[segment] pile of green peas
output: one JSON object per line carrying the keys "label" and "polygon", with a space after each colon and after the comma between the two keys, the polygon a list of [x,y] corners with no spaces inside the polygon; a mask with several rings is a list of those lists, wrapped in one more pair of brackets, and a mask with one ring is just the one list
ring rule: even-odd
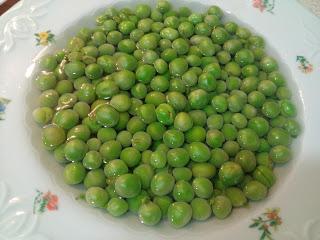
{"label": "pile of green peas", "polygon": [[223,13],[218,6],[210,6],[205,13],[193,13],[185,6],[174,11],[168,1],[160,0],[154,9],[144,4],[137,5],[134,10],[109,8],[101,15],[96,18],[96,25],[94,29],[83,28],[69,40],[65,49],[44,57],[40,61],[41,71],[34,83],[41,92],[38,108],[33,111],[34,120],[43,127],[42,139],[44,147],[53,153],[56,160],[64,166],[64,181],[69,185],[83,184],[86,189],[85,198],[89,205],[104,209],[113,216],[118,217],[129,211],[138,215],[139,220],[146,225],[155,225],[165,218],[173,228],[181,228],[192,220],[203,221],[213,216],[219,220],[229,216],[233,208],[245,206],[249,200],[256,201],[264,199],[275,182],[274,165],[288,162],[292,157],[290,144],[301,132],[299,124],[295,119],[297,112],[284,77],[279,71],[277,61],[265,53],[265,40],[233,22],[223,22]]}

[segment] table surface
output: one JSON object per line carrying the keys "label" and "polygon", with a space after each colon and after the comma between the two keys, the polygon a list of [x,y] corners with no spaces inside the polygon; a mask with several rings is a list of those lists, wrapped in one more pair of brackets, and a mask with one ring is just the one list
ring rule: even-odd
{"label": "table surface", "polygon": [[8,0],[3,2],[5,3],[1,4],[2,1],[0,0],[0,5],[1,3],[0,8],[0,15],[1,15],[5,12],[12,6],[17,2],[20,0]]}

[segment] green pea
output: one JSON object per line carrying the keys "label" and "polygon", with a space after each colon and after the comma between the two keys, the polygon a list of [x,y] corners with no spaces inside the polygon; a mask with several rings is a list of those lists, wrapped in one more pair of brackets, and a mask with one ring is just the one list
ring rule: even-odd
{"label": "green pea", "polygon": [[170,174],[166,172],[159,172],[153,176],[150,187],[152,192],[157,196],[162,196],[166,195],[172,191],[174,186],[175,181],[174,177]]}
{"label": "green pea", "polygon": [[81,77],[85,74],[85,66],[82,62],[78,61],[74,61],[74,62],[67,63],[64,67],[65,74],[71,79],[75,79]]}
{"label": "green pea", "polygon": [[264,101],[265,103],[265,99],[266,99],[264,94],[260,92],[256,91],[253,91],[248,94],[248,103],[254,106],[255,107],[259,108],[263,106]]}
{"label": "green pea", "polygon": [[132,134],[128,131],[122,130],[124,131],[119,132],[116,137],[116,140],[121,143],[121,144],[123,147],[127,147],[131,146],[131,144]]}
{"label": "green pea", "polygon": [[172,92],[168,92],[166,96],[167,103],[172,106],[175,110],[180,111],[184,110],[186,108],[187,104],[187,100],[185,96],[179,92],[173,91]]}
{"label": "green pea", "polygon": [[109,44],[105,43],[107,44],[103,44],[98,47],[99,55],[99,56],[110,55],[110,56],[114,54],[115,52],[115,47],[113,45]]}
{"label": "green pea", "polygon": [[43,73],[41,73],[35,80],[35,84],[38,89],[42,91],[48,90],[54,88],[55,88],[57,81],[56,77],[53,73],[47,72]]}
{"label": "green pea", "polygon": [[114,108],[119,112],[124,112],[128,111],[131,106],[131,98],[124,94],[117,94],[119,95],[115,95],[111,98],[110,105]]}
{"label": "green pea", "polygon": [[[100,153],[95,150],[91,150],[87,152],[83,159],[83,164],[85,168],[90,170],[97,169],[102,165],[102,157]],[[88,142],[87,145],[89,145]]]}
{"label": "green pea", "polygon": [[267,120],[261,117],[257,117],[250,119],[248,124],[248,128],[249,128],[256,132],[256,134],[260,137],[261,137],[267,134],[269,130],[269,124]]}
{"label": "green pea", "polygon": [[115,184],[115,189],[118,195],[122,197],[131,198],[137,196],[141,191],[141,182],[139,177],[134,174],[130,174],[129,173],[121,175],[116,179]]}
{"label": "green pea", "polygon": [[56,67],[58,63],[57,64],[57,60],[55,56],[49,55],[44,57],[43,57],[40,62],[40,65],[41,69],[49,72],[54,70]]}
{"label": "green pea", "polygon": [[[210,57],[214,55],[216,51],[215,46],[211,40],[209,39],[203,39],[198,45],[198,47],[203,56],[208,57]],[[210,34],[211,29],[210,28],[206,23],[200,23],[195,26],[195,32],[200,35],[209,36]]]}
{"label": "green pea", "polygon": [[224,142],[225,142],[225,138],[222,132],[216,129],[212,129],[212,130],[207,131],[206,138],[206,142],[209,146],[213,148],[217,148],[221,147]]}
{"label": "green pea", "polygon": [[197,177],[193,179],[192,183],[193,191],[194,191],[196,196],[202,198],[207,199],[211,198],[213,191],[213,185],[211,181],[207,178],[203,177]]}
{"label": "green pea", "polygon": [[141,182],[143,190],[144,189],[149,189],[152,178],[154,175],[154,171],[150,165],[146,164],[141,164],[135,168],[133,172],[135,174],[140,177]]}
{"label": "green pea", "polygon": [[106,178],[103,170],[101,169],[95,169],[90,171],[89,171],[86,176],[84,180],[84,186],[88,189],[92,187],[99,187],[104,188],[106,185]]}
{"label": "green pea", "polygon": [[211,151],[211,157],[209,161],[212,164],[216,167],[218,168],[222,166],[223,164],[229,160],[229,156],[228,155],[223,149],[219,148],[216,148]]}
{"label": "green pea", "polygon": [[102,144],[99,150],[104,160],[109,160],[118,159],[120,156],[120,152],[121,154],[122,147],[119,141],[111,140]]}
{"label": "green pea", "polygon": [[267,195],[267,187],[261,183],[253,180],[254,181],[250,181],[245,185],[244,189],[244,193],[248,199],[252,200],[253,201],[258,201],[264,199]]}
{"label": "green pea", "polygon": [[172,48],[176,51],[178,55],[182,55],[186,54],[189,50],[189,44],[185,39],[181,38],[179,38],[175,39],[172,43]]}
{"label": "green pea", "polygon": [[216,27],[218,28],[214,28],[211,35],[212,41],[217,44],[221,44],[220,45],[225,43],[229,38],[229,34],[228,33],[225,29],[221,27]]}
{"label": "green pea", "polygon": [[236,155],[239,151],[240,150],[240,146],[238,142],[234,141],[226,141],[223,145],[223,149],[228,155],[232,157]]}
{"label": "green pea", "polygon": [[184,202],[175,202],[171,204],[168,209],[168,215],[167,217],[171,226],[175,228],[181,228],[187,224],[188,224],[192,217],[192,209],[190,205]]}
{"label": "green pea", "polygon": [[98,130],[97,137],[102,143],[112,140],[115,140],[117,135],[116,131],[112,128],[102,128]]}
{"label": "green pea", "polygon": [[193,126],[192,128],[185,132],[185,136],[186,142],[190,143],[195,142],[203,142],[205,140],[206,136],[206,131],[203,127],[197,126]]}
{"label": "green pea", "polygon": [[129,90],[133,85],[134,87],[135,81],[135,76],[133,72],[126,70],[121,70],[113,75],[114,82],[115,82],[118,87],[122,90]]}
{"label": "green pea", "polygon": [[241,207],[243,206],[247,203],[247,199],[245,194],[241,189],[234,187],[229,187],[231,188],[227,188],[225,191],[226,196],[230,199],[231,202],[233,207]]}
{"label": "green pea", "polygon": [[162,92],[166,92],[168,89],[170,84],[169,81],[166,76],[163,76],[159,75],[157,76],[156,76],[151,80],[150,85],[151,89],[155,91]]}
{"label": "green pea", "polygon": [[[224,136],[227,141],[231,141],[236,139],[238,135],[238,132],[235,126],[229,123],[225,123],[227,124],[224,124],[221,130],[221,132],[222,132]],[[231,118],[230,121],[231,123]]]}
{"label": "green pea", "polygon": [[193,199],[190,205],[191,205],[192,209],[192,218],[199,221],[203,221],[208,219],[211,215],[212,211],[210,205],[206,200],[200,198],[197,198]]}
{"label": "green pea", "polygon": [[74,139],[67,142],[65,147],[64,150],[66,159],[70,161],[82,161],[85,156],[87,152],[88,148],[85,142],[79,139]]}
{"label": "green pea", "polygon": [[128,121],[127,125],[127,129],[131,134],[135,134],[137,132],[144,131],[146,127],[146,125],[139,117],[135,116],[133,117]]}
{"label": "green pea", "polygon": [[140,151],[144,151],[148,149],[150,147],[152,140],[149,134],[144,132],[143,132],[140,131],[133,134],[132,142],[132,146],[138,150]]}
{"label": "green pea", "polygon": [[95,98],[95,90],[93,85],[89,83],[83,83],[76,93],[79,100],[85,102],[89,104],[93,102],[94,102]]}
{"label": "green pea", "polygon": [[66,161],[65,156],[64,150],[65,144],[62,144],[60,145],[56,148],[54,149],[53,153],[55,160],[59,163],[63,163],[61,164],[67,163],[67,159]]}
{"label": "green pea", "polygon": [[149,163],[153,168],[158,169],[164,168],[166,166],[167,162],[166,152],[158,150],[157,150],[151,154]]}
{"label": "green pea", "polygon": [[198,89],[193,91],[188,95],[188,100],[190,105],[192,109],[202,109],[208,104],[209,98],[209,97],[206,91],[202,89]]}
{"label": "green pea", "polygon": [[167,130],[163,135],[163,142],[170,148],[177,148],[181,146],[184,142],[184,135],[181,131],[172,129],[171,130]]}
{"label": "green pea", "polygon": [[141,160],[141,153],[136,149],[132,147],[128,147],[124,149],[123,149],[120,155],[120,159],[124,161],[127,165],[129,167],[133,167],[139,164]]}
{"label": "green pea", "polygon": [[177,181],[173,189],[173,197],[175,200],[176,201],[187,202],[191,202],[194,197],[194,192],[192,187],[190,183],[186,181],[182,180],[178,181]]}
{"label": "green pea", "polygon": [[164,94],[160,92],[152,91],[153,92],[149,92],[145,98],[145,103],[150,104],[152,104],[156,106],[156,107],[160,105],[161,104],[166,102],[166,98]]}
{"label": "green pea", "polygon": [[192,177],[192,172],[189,168],[185,167],[182,167],[178,168],[174,168],[172,172],[173,175],[176,180],[177,181],[182,180],[189,181]]}
{"label": "green pea", "polygon": [[104,173],[108,178],[113,177],[115,177],[128,173],[128,167],[124,161],[116,159],[117,160],[112,160],[107,163],[104,168]]}
{"label": "green pea", "polygon": [[291,98],[292,96],[292,94],[290,90],[286,87],[279,87],[276,92],[276,95],[278,99],[283,100],[287,100]]}
{"label": "green pea", "polygon": [[88,204],[94,207],[103,208],[105,207],[109,199],[109,195],[108,194],[103,188],[99,187],[90,187],[86,192],[86,200]]}
{"label": "green pea", "polygon": [[281,114],[286,117],[295,117],[297,113],[297,111],[295,106],[291,101],[287,100],[282,100],[280,103]]}
{"label": "green pea", "polygon": [[120,117],[118,112],[112,107],[107,105],[102,105],[104,106],[101,106],[97,109],[96,114],[97,122],[102,125],[106,127],[115,127],[118,122]]}
{"label": "green pea", "polygon": [[239,164],[234,162],[229,161],[222,164],[222,165],[219,171],[219,179],[227,186],[232,186],[237,184],[241,182],[244,175],[243,171],[240,165]]}
{"label": "green pea", "polygon": [[292,157],[292,154],[290,149],[286,146],[280,145],[278,145],[271,148],[269,155],[271,160],[275,163],[285,163],[289,161]]}
{"label": "green pea", "polygon": [[114,61],[114,57],[107,55],[102,55],[104,56],[100,56],[97,60],[97,64],[102,68],[105,73],[110,74],[114,72],[115,72],[116,68],[115,62]]}
{"label": "green pea", "polygon": [[284,124],[284,127],[287,132],[293,137],[297,137],[300,133],[301,132],[301,128],[299,124],[296,120],[292,119],[288,119]]}
{"label": "green pea", "polygon": [[214,98],[213,96],[211,103],[214,108],[216,111],[216,112],[220,113],[224,113],[227,109],[228,107],[228,103],[226,98],[222,96],[215,96]]}
{"label": "green pea", "polygon": [[43,129],[42,136],[42,141],[45,148],[49,150],[53,150],[63,143],[66,139],[66,135],[64,130],[61,128],[55,125],[49,125]]}
{"label": "green pea", "polygon": [[141,206],[138,213],[139,219],[142,223],[146,225],[151,226],[155,225],[161,220],[162,214],[160,207],[156,204],[150,201],[150,202],[141,205]]}
{"label": "green pea", "polygon": [[258,87],[259,81],[257,77],[254,77],[250,76],[252,77],[247,77],[244,79],[243,80],[240,90],[241,90],[248,94],[249,93],[256,90]]}
{"label": "green pea", "polygon": [[54,110],[48,107],[42,107],[35,109],[32,113],[32,114],[34,121],[40,125],[45,125],[49,123],[52,120],[54,112],[52,111]]}
{"label": "green pea", "polygon": [[261,69],[267,73],[270,73],[277,70],[278,69],[278,65],[275,59],[271,57],[267,56],[266,56],[261,59],[260,64]]}
{"label": "green pea", "polygon": [[269,188],[274,184],[276,180],[276,176],[274,174],[271,169],[265,166],[264,166],[261,165],[257,167],[253,173],[253,178],[258,181],[260,182]]}
{"label": "green pea", "polygon": [[244,108],[245,102],[243,98],[241,98],[241,96],[234,94],[230,96],[229,96],[227,100],[228,102],[228,109],[232,112],[237,113],[239,112]]}
{"label": "green pea", "polygon": [[189,144],[188,149],[187,147],[191,160],[192,160],[196,162],[205,162],[209,160],[211,154],[209,149],[204,143],[198,142],[193,142]]}
{"label": "green pea", "polygon": [[248,150],[240,150],[235,157],[235,162],[239,164],[245,173],[246,172],[251,172],[255,169],[256,165],[256,160],[255,156],[253,152]]}
{"label": "green pea", "polygon": [[156,109],[156,115],[159,122],[165,125],[172,125],[174,121],[175,116],[175,112],[173,108],[168,104],[162,103]]}
{"label": "green pea", "polygon": [[272,146],[280,145],[289,146],[291,142],[291,139],[289,133],[285,130],[281,128],[272,128],[269,132],[267,136],[268,143]]}
{"label": "green pea", "polygon": [[193,124],[193,123],[192,119],[188,113],[184,112],[181,112],[177,114],[174,121],[174,127],[179,130],[184,132],[187,131],[192,128]]}
{"label": "green pea", "polygon": [[241,71],[243,76],[245,77],[256,76],[258,75],[259,71],[257,66],[252,64],[252,65],[250,64],[245,66],[244,66]]}
{"label": "green pea", "polygon": [[131,92],[132,96],[138,99],[144,99],[147,94],[147,89],[146,85],[141,83],[138,83],[131,88]]}
{"label": "green pea", "polygon": [[215,166],[210,163],[194,163],[191,168],[193,176],[195,177],[199,177],[210,178],[214,177],[216,173],[216,169]]}
{"label": "green pea", "polygon": [[258,91],[259,91],[265,95],[266,96],[272,96],[276,93],[277,89],[277,87],[272,81],[268,80],[264,80],[260,81],[260,82],[258,86]]}
{"label": "green pea", "polygon": [[118,217],[124,214],[128,211],[128,204],[124,199],[115,197],[110,199],[107,205],[107,210],[112,216],[117,217]]}
{"label": "green pea", "polygon": [[[261,152],[256,155],[257,163],[259,165],[267,166],[268,167],[272,169],[273,167],[273,165],[272,160],[271,160],[268,152]],[[269,150],[270,152],[270,149]]]}
{"label": "green pea", "polygon": [[61,95],[65,93],[71,93],[73,90],[73,83],[69,80],[62,80],[58,82],[57,83],[57,84],[55,88],[56,91]]}
{"label": "green pea", "polygon": [[186,60],[182,58],[177,58],[170,62],[169,66],[169,70],[171,74],[171,75],[176,76],[181,76],[186,72],[188,68],[188,64]]}
{"label": "green pea", "polygon": [[265,116],[269,118],[273,118],[277,117],[280,113],[281,110],[279,104],[275,102],[269,101],[268,101],[264,103],[262,107],[262,112]]}
{"label": "green pea", "polygon": [[82,125],[78,125],[70,129],[67,134],[67,139],[69,140],[77,138],[81,140],[86,141],[90,138],[90,134],[91,134],[90,130],[86,125],[80,124]]}
{"label": "green pea", "polygon": [[84,179],[86,175],[86,171],[82,163],[78,162],[73,162],[75,163],[70,163],[65,166],[63,174],[65,183],[69,184],[70,185],[75,185],[81,183]]}
{"label": "green pea", "polygon": [[256,151],[259,147],[259,138],[255,131],[249,128],[245,128],[240,130],[239,129],[237,140],[241,147],[244,149],[252,151]]}
{"label": "green pea", "polygon": [[178,38],[179,36],[179,32],[177,30],[170,27],[165,27],[167,28],[163,28],[160,32],[160,36],[164,39],[167,39],[171,41],[172,41]]}
{"label": "green pea", "polygon": [[93,133],[97,133],[98,131],[101,127],[96,121],[96,118],[86,117],[82,120],[82,123],[88,127],[89,127],[89,128],[92,134]]}
{"label": "green pea", "polygon": [[216,197],[211,200],[211,206],[214,216],[219,219],[223,219],[229,216],[232,210],[232,204],[230,200],[225,196],[221,195]]}

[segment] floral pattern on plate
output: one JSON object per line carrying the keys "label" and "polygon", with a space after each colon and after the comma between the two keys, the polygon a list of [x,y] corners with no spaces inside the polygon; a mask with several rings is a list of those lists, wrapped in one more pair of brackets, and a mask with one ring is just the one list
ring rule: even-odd
{"label": "floral pattern on plate", "polygon": [[39,46],[39,45],[46,46],[50,43],[52,43],[54,40],[55,35],[49,30],[48,31],[40,32],[35,34],[36,39],[37,43],[36,45]]}
{"label": "floral pattern on plate", "polygon": [[273,14],[274,13],[273,11],[275,7],[275,0],[254,0],[252,1],[252,5],[255,9],[256,8],[260,10],[260,12],[262,12],[266,11]]}
{"label": "floral pattern on plate", "polygon": [[47,210],[51,211],[58,210],[58,207],[59,199],[57,195],[53,194],[49,191],[45,193],[42,192],[38,190],[36,190],[37,193],[34,199],[33,208],[33,213],[35,214],[39,213],[38,214],[44,213]]}
{"label": "floral pattern on plate", "polygon": [[6,108],[6,106],[10,101],[11,100],[1,97],[0,98],[0,120],[4,120],[3,116],[4,116]]}
{"label": "floral pattern on plate", "polygon": [[299,64],[298,68],[304,73],[311,73],[313,70],[313,65],[303,56],[297,56],[296,58],[296,62],[300,63]]}
{"label": "floral pattern on plate", "polygon": [[278,226],[282,224],[282,218],[279,216],[280,208],[270,208],[272,209],[268,209],[258,217],[254,219],[252,219],[253,223],[248,227],[253,228],[257,228],[261,234],[259,240],[263,240],[267,239],[269,240],[273,240],[272,235],[272,230],[276,230]]}

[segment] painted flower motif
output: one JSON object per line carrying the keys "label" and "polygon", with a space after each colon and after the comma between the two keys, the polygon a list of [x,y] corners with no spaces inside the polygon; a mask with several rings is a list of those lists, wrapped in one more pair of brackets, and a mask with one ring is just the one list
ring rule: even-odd
{"label": "painted flower motif", "polygon": [[35,36],[36,36],[37,46],[39,45],[46,46],[50,43],[54,41],[54,39],[55,35],[49,30],[48,31],[36,33]]}
{"label": "painted flower motif", "polygon": [[275,0],[252,0],[252,5],[255,9],[256,8],[260,10],[260,12],[264,12],[265,11],[269,12],[273,14],[273,10],[275,6]]}
{"label": "painted flower motif", "polygon": [[0,120],[1,120],[5,119],[3,117],[6,109],[6,105],[10,102],[10,100],[2,97],[0,97]]}
{"label": "painted flower motif", "polygon": [[59,199],[57,195],[53,194],[49,191],[45,193],[41,192],[42,191],[37,190],[37,194],[34,200],[33,209],[33,213],[35,214],[39,213],[38,214],[44,213],[47,210],[51,211],[58,210],[58,207]]}
{"label": "painted flower motif", "polygon": [[298,68],[304,73],[311,73],[313,70],[313,65],[303,56],[297,56],[296,60],[299,64]]}
{"label": "painted flower motif", "polygon": [[260,216],[258,218],[252,219],[253,223],[248,227],[253,228],[257,228],[261,233],[260,238],[258,239],[262,240],[266,239],[270,240],[274,239],[272,237],[272,230],[276,230],[278,226],[282,224],[282,220],[280,216],[279,215],[280,209],[278,208],[271,208],[273,209],[268,209]]}

